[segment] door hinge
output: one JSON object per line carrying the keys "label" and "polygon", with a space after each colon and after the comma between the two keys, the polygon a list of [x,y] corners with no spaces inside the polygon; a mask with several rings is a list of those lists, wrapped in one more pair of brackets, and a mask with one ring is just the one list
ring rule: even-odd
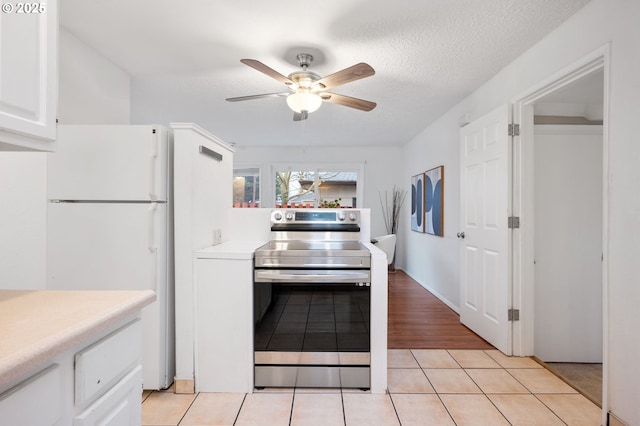
{"label": "door hinge", "polygon": [[511,136],[519,136],[520,134],[520,128],[519,124],[509,124],[508,127],[508,135]]}
{"label": "door hinge", "polygon": [[512,216],[508,217],[508,228],[511,229],[516,229],[520,228],[520,218],[518,217],[517,217]]}
{"label": "door hinge", "polygon": [[508,321],[519,321],[519,310],[517,309],[510,308],[508,311]]}

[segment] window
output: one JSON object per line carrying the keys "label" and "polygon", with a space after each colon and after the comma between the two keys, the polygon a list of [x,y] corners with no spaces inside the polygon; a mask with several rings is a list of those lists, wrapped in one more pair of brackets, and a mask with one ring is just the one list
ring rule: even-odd
{"label": "window", "polygon": [[234,166],[233,191],[233,206],[237,208],[260,207],[260,167],[238,166]]}
{"label": "window", "polygon": [[309,168],[298,168],[294,169],[279,167],[274,169],[275,187],[275,206],[302,207],[354,208],[358,206],[359,193],[361,189],[358,184],[359,178],[362,174],[359,168],[349,169]]}

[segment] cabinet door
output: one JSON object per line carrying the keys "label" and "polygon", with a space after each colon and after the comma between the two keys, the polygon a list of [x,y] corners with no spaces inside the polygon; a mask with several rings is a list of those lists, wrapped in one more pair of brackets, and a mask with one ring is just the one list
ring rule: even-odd
{"label": "cabinet door", "polygon": [[112,426],[136,426],[141,424],[141,414],[142,374],[141,366],[139,365],[108,391],[105,395],[74,418],[73,426],[87,426],[91,425]]}
{"label": "cabinet door", "polygon": [[61,394],[62,383],[61,368],[55,364],[4,393],[0,395],[0,424],[7,425],[53,425],[62,423],[63,405]]}
{"label": "cabinet door", "polygon": [[75,355],[75,403],[80,405],[93,400],[104,392],[122,377],[133,367],[140,364],[141,342],[141,326],[140,321],[136,320],[81,352]]}
{"label": "cabinet door", "polygon": [[55,126],[57,103],[57,0],[42,0],[37,3],[8,2],[3,4],[3,8],[0,14],[0,65],[0,150],[4,143],[37,149],[52,149],[51,141],[55,139],[56,130]]}

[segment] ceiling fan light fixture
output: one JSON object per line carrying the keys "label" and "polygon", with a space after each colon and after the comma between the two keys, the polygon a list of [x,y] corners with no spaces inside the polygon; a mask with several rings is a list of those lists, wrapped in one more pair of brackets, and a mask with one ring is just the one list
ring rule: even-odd
{"label": "ceiling fan light fixture", "polygon": [[292,94],[287,97],[287,104],[294,112],[299,113],[306,111],[310,113],[318,110],[322,103],[322,98],[317,94],[299,90],[298,92]]}

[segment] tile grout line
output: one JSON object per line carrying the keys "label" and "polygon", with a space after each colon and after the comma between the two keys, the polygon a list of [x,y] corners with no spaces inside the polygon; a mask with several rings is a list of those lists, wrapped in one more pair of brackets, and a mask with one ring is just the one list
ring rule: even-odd
{"label": "tile grout line", "polygon": [[192,407],[196,400],[200,394],[200,392],[199,392],[197,393],[196,393],[193,399],[183,414],[178,421],[176,425],[177,426],[179,426],[181,422],[182,422],[189,411]]}
{"label": "tile grout line", "polygon": [[[458,425],[457,424],[450,411],[442,399],[440,395],[437,391],[435,387],[429,379],[426,373],[424,368],[420,364],[415,356],[415,355],[411,349],[410,350],[410,351],[414,359],[417,363],[420,369],[427,379],[427,380],[431,386],[434,391],[434,393],[442,405],[454,425]],[[457,364],[460,365],[455,358],[452,357]],[[448,355],[451,356],[448,351],[447,352]]]}
{"label": "tile grout line", "polygon": [[[545,407],[555,416],[565,425],[569,424],[563,420],[559,414],[554,411],[554,410],[538,397],[538,394],[531,394]],[[569,395],[567,394],[554,394],[557,395]],[[545,394],[548,395],[554,395],[552,394]]]}
{"label": "tile grout line", "polygon": [[388,392],[387,394],[391,403],[397,419],[398,421],[399,426],[402,426],[402,422],[400,418],[399,414],[394,402],[391,392]]}
{"label": "tile grout line", "polygon": [[290,411],[289,422],[289,426],[293,425],[292,424],[293,413],[295,401],[296,394],[296,390],[295,386],[293,390],[292,397]]}
{"label": "tile grout line", "polygon": [[[493,401],[477,382],[471,377],[467,371],[467,369],[462,366],[453,355],[449,354],[451,356],[456,360],[469,379],[478,387],[482,394],[505,420],[507,423],[512,424],[503,412],[496,405]],[[490,356],[491,355],[486,354],[485,350],[481,351],[494,362],[498,365],[498,369],[507,370],[503,366]],[[490,367],[486,369],[491,369]],[[529,390],[526,387],[524,388]]]}
{"label": "tile grout line", "polygon": [[344,393],[342,387],[340,390],[340,398],[342,409],[343,422],[345,426],[346,426],[346,412],[344,404]]}
{"label": "tile grout line", "polygon": [[[525,389],[537,400],[553,414],[559,420],[564,424],[567,425],[567,423],[552,409],[539,398],[532,390],[519,380],[510,372],[508,368],[505,367],[496,360],[494,359],[495,362],[499,364],[502,369],[511,377]],[[495,404],[491,399],[487,397],[501,414],[506,418],[506,417]],[[493,359],[489,354],[486,355]],[[519,368],[510,368],[514,370]]]}
{"label": "tile grout line", "polygon": [[245,393],[237,413],[236,414],[233,424],[234,425],[236,425],[241,412],[242,408],[244,405],[248,394]]}

